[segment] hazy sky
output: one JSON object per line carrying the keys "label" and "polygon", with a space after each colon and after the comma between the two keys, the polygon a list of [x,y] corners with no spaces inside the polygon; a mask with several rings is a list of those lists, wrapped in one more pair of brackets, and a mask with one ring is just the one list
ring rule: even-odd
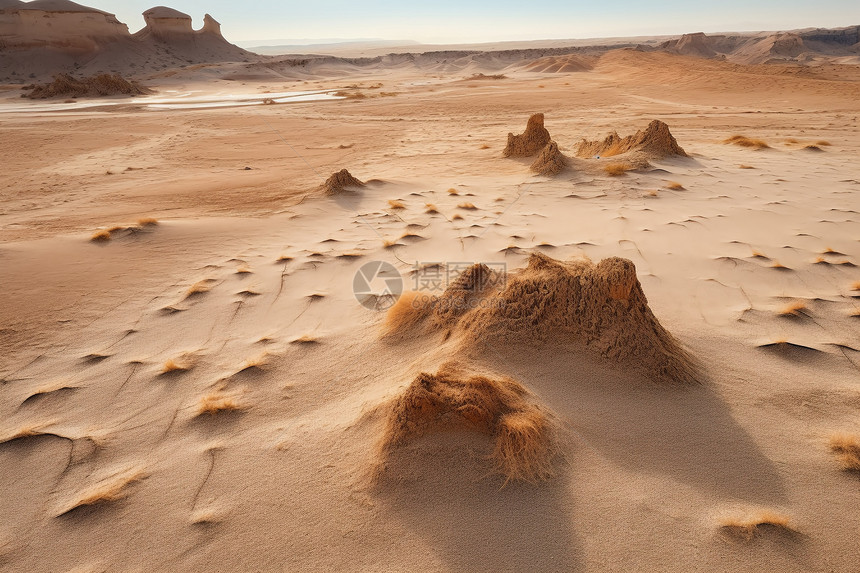
{"label": "hazy sky", "polygon": [[[778,30],[808,27],[836,27],[860,24],[860,0],[726,0],[704,3],[693,0],[593,0],[544,0],[535,4],[518,0],[426,0],[420,3],[396,0],[309,0],[160,0],[192,16],[195,29],[201,26],[204,13],[209,13],[221,22],[225,36],[232,41],[276,39],[363,38],[406,39],[424,42],[472,42],[527,39],[574,38],[726,31]],[[156,0],[77,0],[82,3],[113,13],[134,32],[143,27],[142,12],[156,4]]]}

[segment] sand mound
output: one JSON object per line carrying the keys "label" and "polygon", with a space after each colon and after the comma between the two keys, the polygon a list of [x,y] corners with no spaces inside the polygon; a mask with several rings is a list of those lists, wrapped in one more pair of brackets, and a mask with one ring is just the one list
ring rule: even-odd
{"label": "sand mound", "polygon": [[680,147],[669,129],[668,125],[658,120],[653,120],[645,130],[640,130],[635,134],[622,138],[615,131],[602,141],[588,141],[583,139],[579,145],[576,154],[580,157],[606,157],[636,152],[650,159],[658,159],[673,155],[677,156],[688,157],[687,153]]}
{"label": "sand mound", "polygon": [[327,195],[336,195],[344,192],[351,188],[363,187],[365,183],[356,178],[346,169],[342,169],[329,177],[322,186],[322,191]]}
{"label": "sand mound", "polygon": [[542,175],[555,175],[561,172],[567,166],[567,158],[559,151],[556,141],[550,141],[543,149],[530,167],[531,170]]}
{"label": "sand mound", "polygon": [[533,115],[528,119],[526,130],[520,135],[508,134],[508,142],[502,154],[506,157],[529,157],[534,155],[546,146],[551,140],[550,134],[544,126],[544,114],[538,113]]}
{"label": "sand mound", "polygon": [[153,92],[137,83],[126,80],[118,74],[103,74],[77,79],[67,74],[58,74],[51,83],[43,84],[34,84],[25,88],[32,91],[21,96],[33,99],[43,99],[55,97],[96,97],[116,95],[141,95]]}
{"label": "sand mound", "polygon": [[606,259],[595,265],[590,260],[559,261],[542,254],[531,254],[527,267],[515,273],[494,272],[485,265],[473,265],[439,297],[403,297],[389,312],[386,337],[390,339],[443,332],[446,339],[457,335],[463,347],[480,351],[488,346],[511,345],[522,347],[552,343],[579,347],[625,366],[642,370],[651,380],[691,382],[697,378],[692,360],[651,312],[631,261],[614,257]]}
{"label": "sand mound", "polygon": [[539,58],[526,64],[523,69],[530,72],[545,73],[568,73],[586,71],[591,70],[593,66],[584,58],[573,55],[564,55],[562,56],[550,56]]}
{"label": "sand mound", "polygon": [[491,458],[496,471],[509,480],[536,482],[548,479],[553,476],[553,462],[556,452],[554,428],[548,416],[539,407],[528,400],[528,392],[521,384],[509,378],[490,378],[478,375],[470,375],[450,366],[440,368],[438,374],[420,373],[405,391],[391,403],[382,448],[383,461],[397,448],[427,434],[456,430],[474,431],[489,436],[494,442]]}

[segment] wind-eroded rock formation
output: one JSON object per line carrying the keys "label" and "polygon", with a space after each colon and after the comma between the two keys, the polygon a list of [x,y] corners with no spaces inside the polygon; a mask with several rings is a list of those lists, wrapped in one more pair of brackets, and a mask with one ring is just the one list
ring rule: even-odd
{"label": "wind-eroded rock formation", "polygon": [[25,3],[18,0],[0,0],[0,53],[10,57],[0,58],[0,81],[49,76],[72,72],[94,75],[106,73],[128,74],[143,71],[153,71],[196,63],[227,61],[249,61],[253,55],[225,40],[221,34],[220,24],[207,14],[202,29],[194,30],[190,15],[162,6],[144,12],[145,27],[134,34],[112,14],[65,0],[36,0]]}

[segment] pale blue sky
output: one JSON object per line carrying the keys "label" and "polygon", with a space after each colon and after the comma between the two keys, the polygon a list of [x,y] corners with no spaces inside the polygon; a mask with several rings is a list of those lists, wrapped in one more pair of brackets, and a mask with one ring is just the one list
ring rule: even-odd
{"label": "pale blue sky", "polygon": [[[419,3],[400,0],[309,0],[304,2],[276,0],[163,0],[172,7],[192,15],[195,29],[201,26],[204,13],[209,13],[221,22],[226,37],[233,41],[260,40],[282,38],[360,38],[407,39],[425,42],[481,42],[485,41],[671,34],[698,31],[710,32],[725,31],[779,30],[809,27],[836,27],[860,24],[860,0],[727,0],[708,2],[706,6],[695,0],[655,0],[648,2],[636,0],[544,0],[535,5],[519,0],[431,0]],[[154,5],[157,0],[77,0],[82,3],[113,13],[134,32],[143,26],[141,13]]]}

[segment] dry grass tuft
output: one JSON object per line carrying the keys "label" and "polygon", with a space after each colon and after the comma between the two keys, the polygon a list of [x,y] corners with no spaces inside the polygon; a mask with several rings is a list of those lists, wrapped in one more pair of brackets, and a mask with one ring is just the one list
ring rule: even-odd
{"label": "dry grass tuft", "polygon": [[294,257],[287,255],[280,255],[276,260],[276,262],[280,263],[285,262],[283,263],[293,261]]}
{"label": "dry grass tuft", "polygon": [[158,220],[154,218],[147,217],[145,218],[141,218],[137,220],[137,225],[141,227],[154,226],[158,225]]}
{"label": "dry grass tuft", "polygon": [[270,363],[272,356],[269,352],[264,351],[256,356],[245,360],[241,366],[239,371],[242,372],[250,370],[262,370]]}
{"label": "dry grass tuft", "polygon": [[645,196],[650,197],[658,197],[659,195],[659,190],[653,189],[654,190],[649,190],[645,192]]}
{"label": "dry grass tuft", "polygon": [[458,208],[466,210],[477,210],[477,208],[473,203],[469,202],[464,202],[457,205]]}
{"label": "dry grass tuft", "polygon": [[383,327],[384,333],[391,334],[401,332],[420,322],[426,316],[426,310],[432,306],[432,298],[416,291],[408,291],[403,293],[391,308],[387,311]]}
{"label": "dry grass tuft", "polygon": [[383,241],[383,248],[388,249],[389,249],[402,245],[396,239],[394,240],[387,240],[387,239]]}
{"label": "dry grass tuft", "polygon": [[202,397],[197,405],[196,416],[213,416],[221,413],[238,412],[247,410],[248,406],[240,399],[244,391],[236,391],[228,393],[221,389],[217,389]]}
{"label": "dry grass tuft", "polygon": [[301,336],[290,341],[291,344],[306,345],[310,345],[319,344],[319,339],[311,334],[306,334]]}
{"label": "dry grass tuft", "polygon": [[398,200],[388,200],[389,207],[393,209],[405,209],[406,207],[404,203],[402,201]]}
{"label": "dry grass tuft", "polygon": [[450,195],[459,195],[459,193],[456,189],[452,188],[448,188],[447,193]]}
{"label": "dry grass tuft", "polygon": [[238,267],[235,273],[240,275],[245,274],[252,274],[252,272],[250,268],[245,265],[241,265],[243,266]]}
{"label": "dry grass tuft", "polygon": [[444,367],[436,374],[420,373],[406,390],[392,403],[386,431],[383,441],[383,455],[387,455],[395,448],[425,434],[458,429],[476,432],[490,436],[495,442],[491,457],[496,471],[505,477],[505,484],[512,480],[534,483],[546,480],[554,475],[553,462],[557,452],[554,429],[548,417],[540,408],[528,401],[528,391],[517,382],[509,378],[496,379],[478,375],[471,376],[450,367]]}
{"label": "dry grass tuft", "polygon": [[763,534],[768,530],[775,531],[785,534],[792,534],[796,533],[789,517],[783,514],[770,510],[760,510],[746,515],[725,518],[720,521],[721,527],[725,532],[748,541]]}
{"label": "dry grass tuft", "polygon": [[748,137],[741,135],[735,135],[723,141],[723,143],[737,145],[743,147],[755,149],[765,149],[771,146],[762,140]]}
{"label": "dry grass tuft", "polygon": [[749,165],[743,164],[739,165],[740,170],[741,169],[755,169],[755,167]]}
{"label": "dry grass tuft", "polygon": [[671,190],[679,191],[681,190],[685,190],[685,188],[681,183],[672,181],[668,181],[665,186],[666,189]]}
{"label": "dry grass tuft", "polygon": [[161,373],[164,374],[169,374],[185,372],[190,370],[196,365],[196,355],[192,353],[184,353],[176,357],[168,359],[163,365]]}
{"label": "dry grass tuft", "polygon": [[830,443],[830,448],[837,456],[844,471],[860,472],[860,437],[855,435],[841,434],[831,436]]}
{"label": "dry grass tuft", "polygon": [[629,165],[624,163],[619,163],[609,163],[603,167],[604,172],[610,176],[621,176],[625,174],[633,168]]}
{"label": "dry grass tuft", "polygon": [[767,259],[769,260],[769,257],[759,251],[754,249],[751,256],[754,258]]}
{"label": "dry grass tuft", "polygon": [[105,504],[125,498],[128,494],[128,486],[145,478],[147,474],[141,467],[131,467],[103,479],[82,492],[61,510],[58,516],[65,515],[80,508]]}
{"label": "dry grass tuft", "polygon": [[774,260],[770,266],[770,268],[772,268],[778,270],[791,270],[790,268],[782,264],[778,261]]}
{"label": "dry grass tuft", "polygon": [[830,146],[833,145],[829,142],[825,140],[820,140],[815,143],[816,146]]}
{"label": "dry grass tuft", "polygon": [[850,288],[854,291],[860,291],[860,281],[857,281],[853,283]]}
{"label": "dry grass tuft", "polygon": [[463,218],[463,216],[457,213],[456,213],[452,216],[452,220],[462,220]]}
{"label": "dry grass tuft", "polygon": [[478,148],[483,150],[487,149],[490,149],[490,146],[486,144],[483,144]]}
{"label": "dry grass tuft", "polygon": [[808,306],[803,301],[795,301],[785,306],[777,312],[778,315],[784,317],[798,317],[805,315],[809,312]]}
{"label": "dry grass tuft", "polygon": [[425,206],[426,208],[425,213],[430,214],[438,214],[439,212],[436,206],[432,204],[426,202]]}
{"label": "dry grass tuft", "polygon": [[96,242],[105,242],[111,240],[111,231],[104,229],[97,231],[91,236],[91,241]]}
{"label": "dry grass tuft", "polygon": [[186,298],[195,296],[209,292],[213,288],[215,281],[211,279],[205,279],[192,284],[186,292]]}

